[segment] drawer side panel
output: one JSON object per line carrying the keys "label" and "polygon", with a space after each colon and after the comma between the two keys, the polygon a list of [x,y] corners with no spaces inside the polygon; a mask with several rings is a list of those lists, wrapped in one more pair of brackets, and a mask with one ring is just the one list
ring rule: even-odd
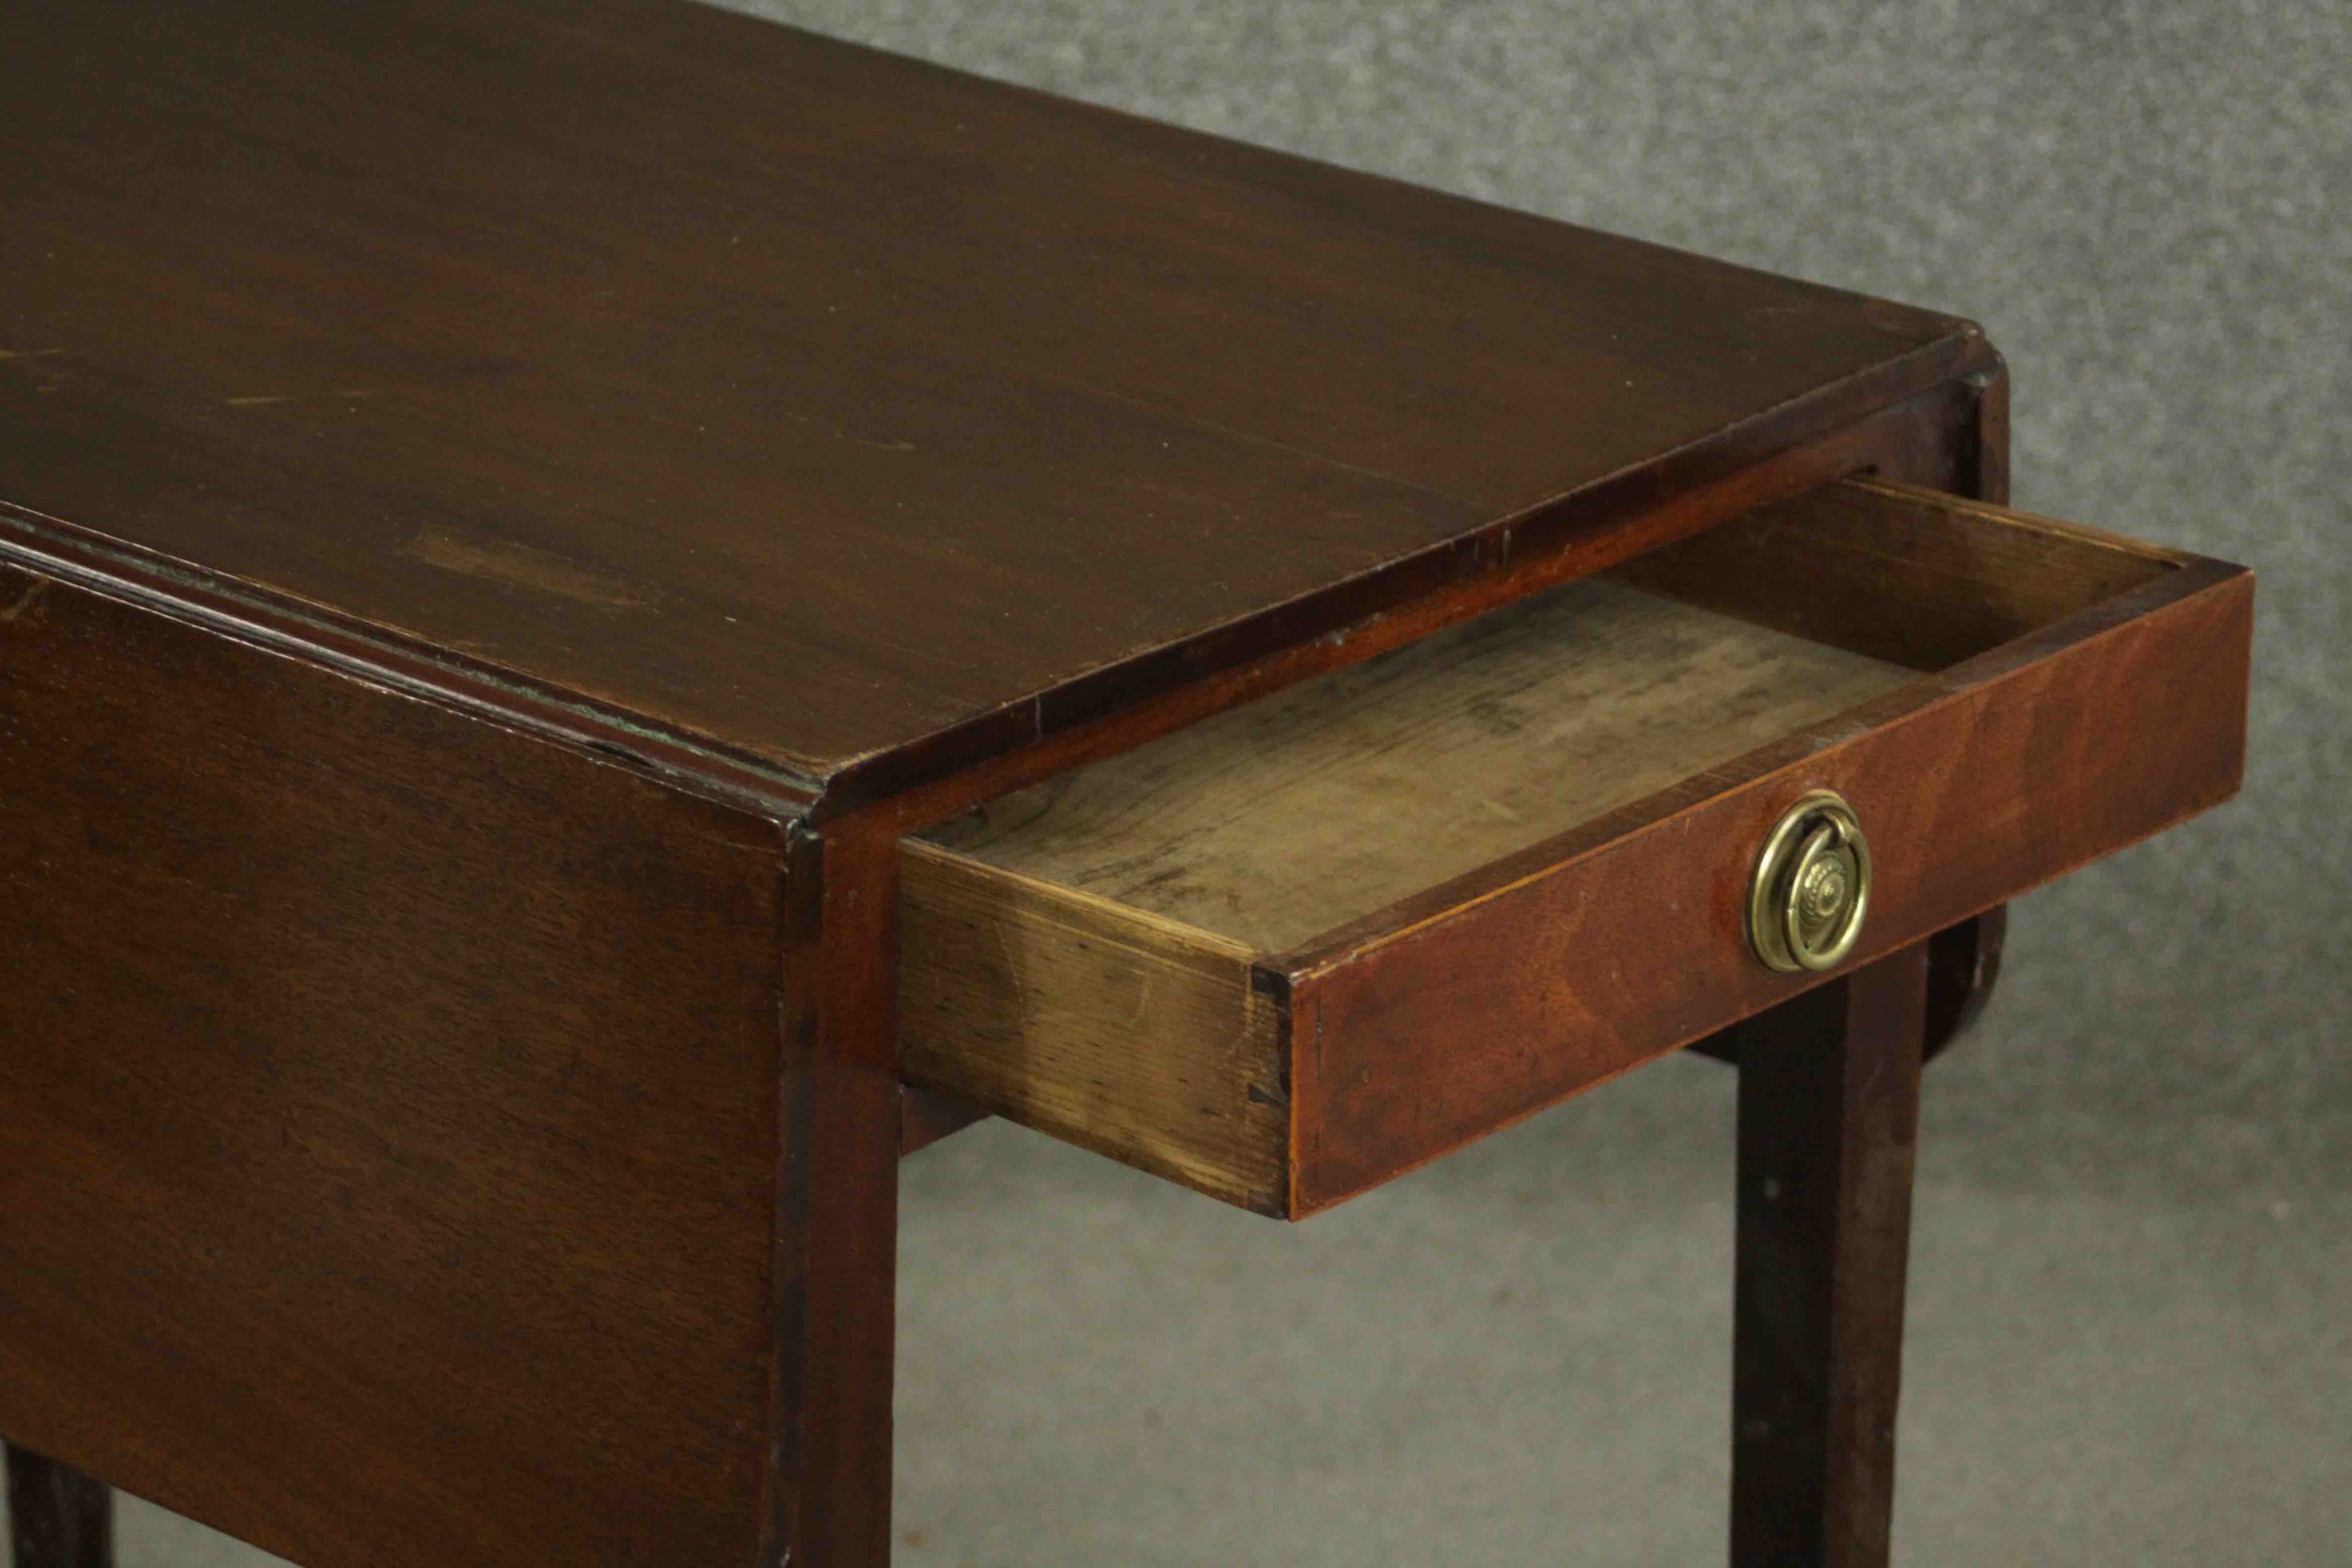
{"label": "drawer side panel", "polygon": [[1279,1213],[1287,1190],[1288,1087],[1281,1063],[1287,1022],[1281,999],[1260,989],[1248,948],[1108,901],[980,864],[915,840],[902,843],[901,1072],[908,1080],[1258,1212]]}

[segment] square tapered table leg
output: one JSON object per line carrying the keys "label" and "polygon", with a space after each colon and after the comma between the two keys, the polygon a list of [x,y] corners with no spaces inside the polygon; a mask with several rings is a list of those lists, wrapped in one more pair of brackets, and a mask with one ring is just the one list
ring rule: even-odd
{"label": "square tapered table leg", "polygon": [[1803,1563],[1833,1568],[1882,1568],[1887,1562],[1922,1033],[1928,1014],[1928,945],[1910,945],[1743,1025],[1740,1057],[1731,1563],[1740,1568]]}
{"label": "square tapered table leg", "polygon": [[12,1447],[8,1449],[8,1494],[14,1568],[112,1568],[112,1492],[105,1484],[77,1470],[36,1453]]}

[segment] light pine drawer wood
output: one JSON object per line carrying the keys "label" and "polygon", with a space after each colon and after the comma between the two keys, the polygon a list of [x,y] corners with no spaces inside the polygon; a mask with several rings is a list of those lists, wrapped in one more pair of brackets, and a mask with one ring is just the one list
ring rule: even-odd
{"label": "light pine drawer wood", "polygon": [[1847,481],[1249,705],[986,806],[904,846],[903,1072],[916,1082],[1257,1212],[1300,1217],[1826,978],[1772,972],[1749,950],[1741,910],[1757,849],[1780,815],[1811,789],[1835,789],[1854,805],[1878,867],[1867,923],[1849,965],[1918,939],[2228,797],[2241,775],[2252,579],[2242,569],[1983,504],[1871,481]]}

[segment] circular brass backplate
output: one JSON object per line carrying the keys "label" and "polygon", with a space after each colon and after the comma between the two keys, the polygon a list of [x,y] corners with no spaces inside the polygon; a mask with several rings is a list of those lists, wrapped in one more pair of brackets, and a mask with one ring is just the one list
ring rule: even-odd
{"label": "circular brass backplate", "polygon": [[1835,967],[1851,953],[1862,930],[1870,890],[1872,864],[1867,840],[1853,809],[1837,794],[1824,790],[1804,796],[1779,820],[1758,855],[1749,890],[1746,927],[1752,949],[1765,965],[1778,972],[1822,971]]}

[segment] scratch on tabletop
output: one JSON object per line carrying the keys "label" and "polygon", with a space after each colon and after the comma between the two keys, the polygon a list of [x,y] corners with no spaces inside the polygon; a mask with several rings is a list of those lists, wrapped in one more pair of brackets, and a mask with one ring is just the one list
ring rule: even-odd
{"label": "scratch on tabletop", "polygon": [[48,578],[34,578],[23,594],[12,604],[0,611],[0,624],[14,624],[21,620],[52,585]]}

